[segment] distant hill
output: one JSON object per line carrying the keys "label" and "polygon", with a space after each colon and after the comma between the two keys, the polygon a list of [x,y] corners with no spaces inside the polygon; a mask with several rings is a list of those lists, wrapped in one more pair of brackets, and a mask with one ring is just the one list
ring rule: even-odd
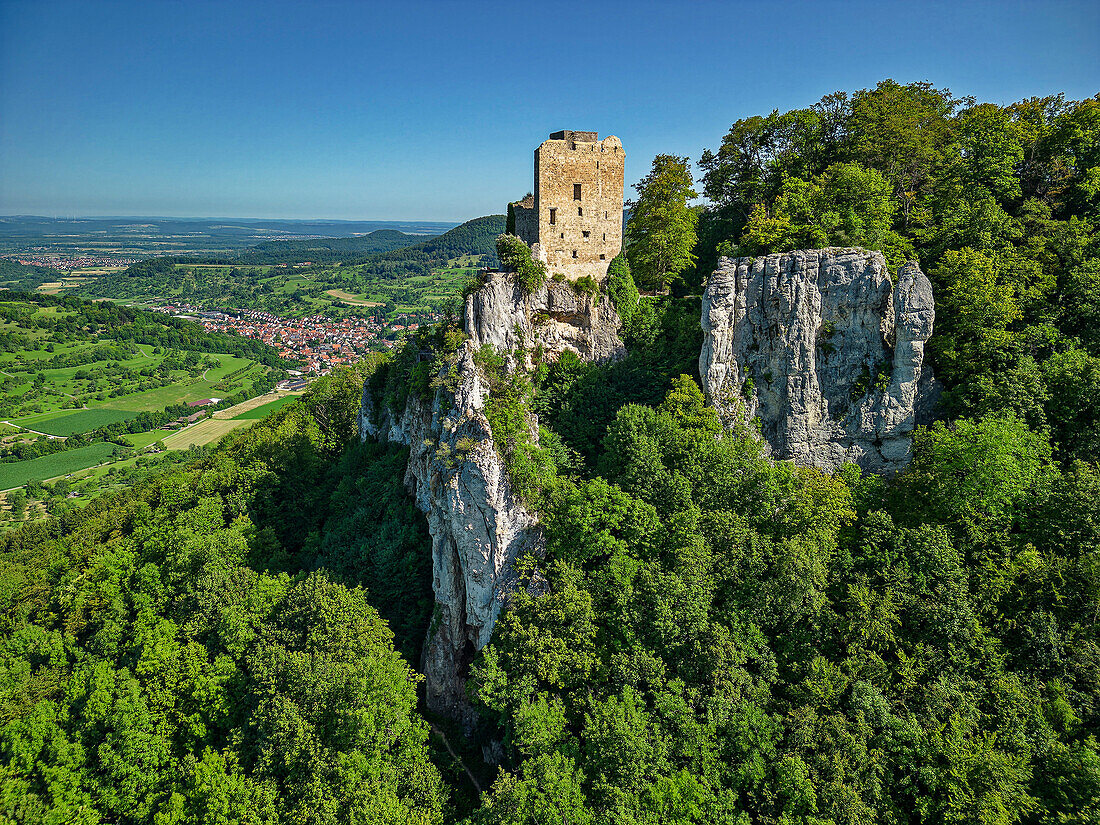
{"label": "distant hill", "polygon": [[307,241],[318,238],[355,238],[381,231],[411,234],[417,240],[440,234],[453,227],[454,223],[425,221],[403,221],[272,220],[261,219],[129,217],[58,219],[30,216],[0,216],[0,252],[16,252],[44,248],[54,252],[102,252],[106,250],[128,255],[157,254],[225,254],[244,250],[274,240]]}
{"label": "distant hill", "polygon": [[371,256],[360,261],[348,260],[344,263],[360,263],[362,275],[387,278],[427,274],[432,268],[445,265],[448,261],[470,255],[482,257],[482,265],[494,267],[499,265],[495,247],[496,238],[505,231],[505,215],[491,215],[470,220],[439,236],[405,248]]}
{"label": "distant hill", "polygon": [[271,264],[296,263],[308,260],[317,263],[333,263],[417,245],[425,241],[425,236],[409,234],[394,230],[384,229],[357,236],[349,237],[267,241],[242,251],[232,259],[234,263],[249,264]]}
{"label": "distant hill", "polygon": [[[283,312],[308,306],[292,295],[301,289],[319,295],[330,288],[371,295],[380,282],[399,284],[410,278],[430,275],[433,270],[447,269],[453,260],[466,258],[465,266],[499,266],[494,241],[504,230],[505,216],[497,215],[475,218],[439,236],[424,239],[387,229],[354,238],[337,238],[268,242],[239,256],[170,256],[144,259],[122,271],[104,275],[73,291],[83,297],[184,300],[205,305],[245,307],[266,306]],[[439,298],[449,296],[453,289],[441,286],[433,294]],[[407,244],[411,239],[417,242],[397,248],[384,248],[395,243]],[[411,303],[416,297],[411,293],[400,302]],[[425,292],[426,286],[422,281],[417,288]],[[293,281],[294,287],[282,288]]]}
{"label": "distant hill", "polygon": [[[505,217],[500,214],[472,219],[438,236],[423,237],[390,230],[379,230],[359,237],[277,241],[265,242],[230,258],[212,258],[208,260],[245,265],[281,264],[311,262],[315,264],[340,264],[359,267],[365,276],[391,278],[406,275],[421,275],[454,259],[469,256],[481,256],[483,265],[494,266],[499,264],[495,249],[495,239],[505,230]],[[186,263],[186,258],[175,258],[176,262]]]}

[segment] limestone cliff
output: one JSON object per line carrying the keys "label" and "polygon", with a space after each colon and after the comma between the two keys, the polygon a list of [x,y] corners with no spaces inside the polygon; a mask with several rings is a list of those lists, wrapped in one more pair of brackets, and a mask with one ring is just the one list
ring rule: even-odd
{"label": "limestone cliff", "polygon": [[[620,323],[607,298],[580,296],[568,284],[551,284],[531,294],[516,286],[509,275],[492,272],[481,289],[467,299],[465,314],[467,340],[439,371],[440,385],[429,403],[411,393],[403,410],[395,413],[374,397],[369,384],[364,390],[359,434],[408,445],[410,454],[404,481],[427,518],[433,545],[433,587],[437,604],[421,664],[425,677],[428,708],[471,727],[477,719],[465,695],[465,680],[475,652],[488,643],[495,623],[514,586],[513,561],[529,552],[540,553],[544,539],[536,515],[514,494],[503,459],[497,454],[484,409],[489,390],[473,356],[485,344],[511,352],[511,369],[528,369],[536,357],[553,360],[568,348],[587,360],[603,360],[620,356],[624,350],[617,333]],[[531,415],[528,425],[537,439],[537,420]]]}
{"label": "limestone cliff", "polygon": [[707,283],[702,304],[703,345],[699,365],[704,391],[728,423],[759,418],[763,437],[777,457],[832,471],[849,460],[870,471],[891,471],[907,464],[911,431],[928,413],[937,393],[934,378],[924,356],[924,344],[932,333],[935,309],[930,282],[915,264],[904,265],[893,282],[881,253],[859,249],[831,248],[736,259],[722,258]]}
{"label": "limestone cliff", "polygon": [[511,277],[502,273],[490,273],[482,288],[467,299],[465,306],[465,330],[475,348],[487,343],[502,351],[526,350],[530,356],[541,347],[545,358],[555,360],[566,350],[571,350],[584,360],[600,362],[620,357],[626,352],[617,332],[622,324],[607,298],[580,294],[567,284],[551,282],[530,293],[517,286]]}

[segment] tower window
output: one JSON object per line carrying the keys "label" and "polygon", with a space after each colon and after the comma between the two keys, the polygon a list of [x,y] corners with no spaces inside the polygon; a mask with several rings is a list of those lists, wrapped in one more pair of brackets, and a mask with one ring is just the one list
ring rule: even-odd
{"label": "tower window", "polygon": [[573,258],[577,258],[578,257],[578,253],[576,249],[572,250],[572,256]]}
{"label": "tower window", "polygon": [[606,233],[603,233],[603,241],[606,241],[607,238]]}
{"label": "tower window", "polygon": [[581,200],[582,197],[581,192],[581,184],[577,183],[574,186],[574,191],[573,200]]}
{"label": "tower window", "polygon": [[605,211],[605,220],[608,219],[608,213],[609,212]]}
{"label": "tower window", "polygon": [[563,239],[564,239],[564,232],[560,233],[560,238]]}
{"label": "tower window", "polygon": [[599,260],[603,261],[606,260],[606,255],[602,253],[599,256]]}
{"label": "tower window", "polygon": [[578,216],[583,216],[583,209],[582,207],[578,207]]}
{"label": "tower window", "polygon": [[556,208],[549,208],[549,221],[550,225],[554,225],[556,222]]}
{"label": "tower window", "polygon": [[582,231],[582,237],[586,239],[590,237],[590,232],[588,231]]}

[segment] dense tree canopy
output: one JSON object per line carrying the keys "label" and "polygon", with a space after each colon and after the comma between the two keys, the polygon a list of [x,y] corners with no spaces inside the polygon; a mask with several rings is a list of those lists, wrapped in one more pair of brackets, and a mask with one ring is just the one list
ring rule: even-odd
{"label": "dense tree canopy", "polygon": [[[916,258],[933,280],[937,306],[936,330],[930,345],[936,372],[948,389],[942,413],[949,417],[1009,409],[1034,427],[1066,432],[1093,420],[1073,396],[1072,385],[1088,386],[1098,368],[1098,283],[1100,252],[1100,97],[1072,103],[1057,95],[1003,106],[960,99],[929,84],[884,81],[872,89],[829,95],[810,108],[743,119],[733,125],[717,150],[703,152],[703,192],[711,200],[701,219],[696,281],[712,270],[718,255],[755,255],[806,247],[855,245],[882,251],[891,267]],[[1054,438],[1059,460],[1098,459],[1093,440],[1083,437]]]}
{"label": "dense tree canopy", "polygon": [[[0,810],[6,822],[353,822],[440,822],[444,801],[439,774],[427,759],[427,726],[415,711],[417,677],[393,648],[394,634],[367,599],[376,585],[409,655],[414,655],[427,623],[425,528],[410,518],[409,506],[391,468],[401,451],[350,447],[362,374],[315,386],[311,396],[244,434],[209,458],[168,473],[120,498],[100,500],[57,521],[7,534],[2,545],[0,716]],[[362,536],[354,526],[365,520],[373,529]]]}
{"label": "dense tree canopy", "polygon": [[1100,814],[1098,607],[1096,469],[1083,464],[1062,475],[1051,461],[1049,443],[1013,417],[993,417],[930,430],[918,439],[914,464],[894,488],[849,472],[834,476],[772,463],[749,433],[724,432],[693,380],[683,375],[658,407],[623,406],[605,436],[598,477],[558,481],[546,506],[547,554],[536,566],[545,583],[520,589],[476,667],[477,695],[499,721],[510,757],[476,822],[910,822],[1085,822]]}

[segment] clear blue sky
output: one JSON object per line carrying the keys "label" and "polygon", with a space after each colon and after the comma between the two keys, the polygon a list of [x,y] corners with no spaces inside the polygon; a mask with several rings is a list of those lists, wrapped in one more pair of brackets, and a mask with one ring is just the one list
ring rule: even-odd
{"label": "clear blue sky", "polygon": [[532,150],[552,130],[571,128],[619,135],[627,149],[627,184],[643,176],[656,153],[698,156],[704,148],[716,148],[732,122],[743,116],[804,106],[833,91],[867,88],[884,78],[927,81],[998,104],[1060,91],[1075,99],[1100,93],[1100,2],[631,2],[564,0],[489,2],[273,2],[0,0],[0,214],[221,216],[304,218],[461,220],[497,211],[530,189]]}

